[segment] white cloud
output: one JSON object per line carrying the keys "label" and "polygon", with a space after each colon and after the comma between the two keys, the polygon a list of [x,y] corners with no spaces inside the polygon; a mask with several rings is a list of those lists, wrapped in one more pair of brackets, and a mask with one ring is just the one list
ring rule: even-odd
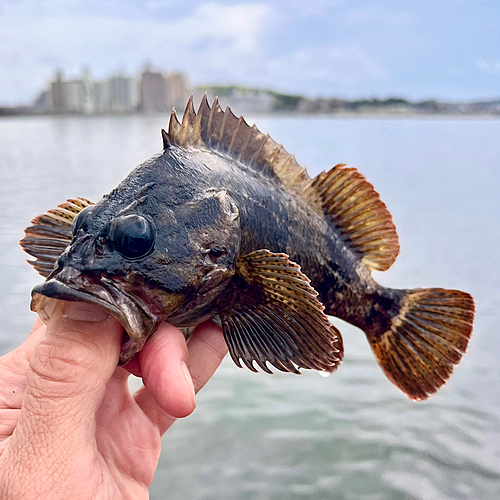
{"label": "white cloud", "polygon": [[[89,64],[97,75],[101,76],[114,68],[125,65],[129,71],[136,71],[146,59],[165,70],[187,69],[197,80],[221,72],[244,70],[245,63],[259,58],[261,38],[272,18],[272,9],[265,4],[259,3],[225,6],[212,2],[203,4],[186,16],[173,20],[139,19],[119,17],[103,17],[91,14],[72,15],[68,10],[55,8],[48,13],[46,6],[42,16],[33,16],[34,2],[31,11],[27,6],[30,1],[4,7],[0,32],[0,72],[3,76],[0,83],[0,102],[15,103],[29,95],[33,96],[51,77],[54,69],[58,66],[70,73],[76,73],[85,64]],[[59,0],[51,0],[56,7]]]}
{"label": "white cloud", "polygon": [[[367,81],[385,81],[390,80],[390,75],[386,69],[357,45],[351,42],[332,46],[314,47],[301,49],[290,55],[269,62],[268,70],[275,79],[279,76],[284,85],[283,90],[288,91],[294,91],[294,88],[286,88],[286,82],[293,82],[297,87],[315,89],[319,88],[328,89],[324,95],[345,94],[355,90],[356,86]],[[312,95],[315,91],[312,91],[306,94]]]}
{"label": "white cloud", "polygon": [[497,74],[500,73],[500,59],[498,60],[489,62],[483,59],[476,59],[475,62],[476,67],[480,70],[485,73],[493,74]]}
{"label": "white cloud", "polygon": [[[500,62],[487,37],[477,49],[473,29],[464,29],[470,21],[465,11],[454,23],[439,22],[435,14],[406,4],[399,9],[390,10],[382,3],[356,9],[346,0],[234,0],[196,0],[189,2],[174,0],[44,0],[0,0],[0,105],[28,102],[52,79],[55,68],[62,68],[66,77],[74,77],[88,64],[95,78],[104,78],[119,68],[134,75],[147,61],[162,71],[183,70],[192,83],[242,84],[311,95],[360,95],[408,93],[415,99],[423,93],[462,95],[477,95],[479,82],[494,95],[500,70]],[[449,67],[468,60],[484,77],[470,84],[464,77],[460,88]],[[425,32],[413,29],[418,21],[424,24],[426,17],[433,16]],[[453,44],[442,44],[442,37],[448,33]],[[420,74],[432,75],[432,82],[424,82]]]}

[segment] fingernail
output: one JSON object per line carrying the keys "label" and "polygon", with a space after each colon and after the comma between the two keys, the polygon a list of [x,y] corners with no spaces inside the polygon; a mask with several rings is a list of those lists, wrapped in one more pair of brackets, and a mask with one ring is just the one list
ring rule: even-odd
{"label": "fingernail", "polygon": [[71,320],[76,321],[99,322],[105,321],[110,315],[102,308],[93,304],[82,302],[66,302],[63,311],[63,316]]}
{"label": "fingernail", "polygon": [[183,361],[182,360],[181,364],[184,375],[189,388],[192,396],[193,402],[195,401],[195,391],[194,386],[190,372],[185,362]]}

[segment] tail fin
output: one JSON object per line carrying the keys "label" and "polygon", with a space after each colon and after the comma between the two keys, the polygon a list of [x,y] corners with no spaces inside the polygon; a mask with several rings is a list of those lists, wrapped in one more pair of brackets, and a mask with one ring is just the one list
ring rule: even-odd
{"label": "tail fin", "polygon": [[372,349],[380,366],[388,378],[411,399],[416,401],[426,399],[443,385],[453,372],[453,365],[458,364],[466,351],[472,330],[474,314],[474,300],[469,294],[460,291],[434,288],[428,289],[402,290],[403,294],[398,315],[393,318],[389,329],[381,334],[368,334]]}

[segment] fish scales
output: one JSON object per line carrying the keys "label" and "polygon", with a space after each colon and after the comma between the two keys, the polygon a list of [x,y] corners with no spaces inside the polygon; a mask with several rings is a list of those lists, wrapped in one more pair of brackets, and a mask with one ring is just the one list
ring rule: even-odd
{"label": "fish scales", "polygon": [[425,399],[443,385],[466,350],[472,329],[475,303],[469,294],[457,290],[433,289],[398,290],[382,287],[371,277],[371,270],[387,270],[399,254],[399,243],[391,215],[371,184],[355,169],[340,164],[312,179],[284,148],[228,110],[222,112],[216,100],[211,108],[205,96],[196,114],[190,99],[181,124],[173,112],[168,133],[162,131],[164,150],[133,170],[117,187],[95,204],[83,199],[71,199],[33,220],[20,244],[36,260],[30,261],[46,281],[32,290],[32,307],[47,322],[56,300],[79,300],[98,304],[123,323],[126,333],[119,362],[128,363],[165,319],[178,327],[192,327],[210,318],[220,325],[235,364],[270,373],[272,368],[297,374],[301,368],[332,372],[341,364],[344,344],[340,333],[329,321],[326,315],[333,315],[360,327],[366,334],[379,365],[391,382],[413,400]]}

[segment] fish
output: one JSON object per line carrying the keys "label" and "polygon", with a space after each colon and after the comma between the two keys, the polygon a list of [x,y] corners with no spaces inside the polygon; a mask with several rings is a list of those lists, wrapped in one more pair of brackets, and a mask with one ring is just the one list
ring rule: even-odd
{"label": "fish", "polygon": [[413,401],[425,400],[443,386],[466,351],[472,333],[475,307],[473,298],[467,292],[437,288],[393,289],[377,284],[371,272],[388,270],[399,255],[399,239],[390,213],[371,183],[356,169],[340,163],[312,178],[284,147],[231,111],[221,108],[216,98],[211,107],[205,94],[196,112],[191,95],[181,122],[173,109],[167,131],[162,130],[163,150],[134,169],[119,185],[95,204],[84,198],[72,198],[32,220],[20,245],[35,260],[28,260],[46,281],[32,288],[31,308],[47,323],[58,300],[87,302],[101,306],[122,324],[125,332],[119,360],[122,366],[131,360],[164,320],[187,331],[209,319],[221,327],[231,357],[237,366],[255,371],[300,373],[301,368],[332,374],[341,364],[344,351],[343,336],[328,316],[337,317],[363,330],[382,372]]}

